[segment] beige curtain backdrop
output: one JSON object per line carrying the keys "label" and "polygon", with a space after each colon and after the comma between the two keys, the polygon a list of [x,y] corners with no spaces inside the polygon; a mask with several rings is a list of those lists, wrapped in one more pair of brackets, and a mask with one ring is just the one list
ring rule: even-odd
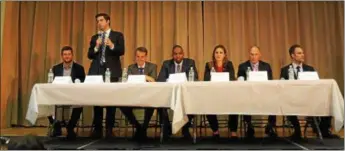
{"label": "beige curtain backdrop", "polygon": [[[83,65],[87,73],[91,61],[87,57],[87,51],[91,36],[96,33],[96,24],[94,16],[100,12],[108,13],[111,17],[111,29],[124,32],[126,50],[122,62],[124,67],[134,62],[134,51],[136,47],[143,46],[147,47],[149,51],[149,61],[155,63],[160,67],[163,61],[171,58],[171,49],[174,44],[180,44],[185,50],[185,56],[195,59],[199,73],[202,81],[205,62],[210,61],[213,47],[218,44],[224,44],[229,51],[228,56],[233,62],[237,73],[237,66],[248,58],[248,50],[251,45],[257,45],[262,48],[263,60],[269,62],[273,68],[274,78],[279,78],[280,67],[290,62],[288,51],[289,46],[296,43],[301,44],[306,52],[306,61],[317,69],[321,78],[335,78],[343,91],[343,50],[344,30],[343,23],[344,13],[343,2],[91,2],[6,2],[3,47],[1,62],[1,127],[7,127],[12,124],[21,125],[26,125],[25,116],[32,86],[36,83],[46,82],[47,71],[55,64],[60,63],[60,48],[65,45],[71,45],[75,51],[75,61]],[[85,107],[84,119],[86,124],[90,124],[92,119],[92,107]],[[41,123],[46,125],[46,120]]]}

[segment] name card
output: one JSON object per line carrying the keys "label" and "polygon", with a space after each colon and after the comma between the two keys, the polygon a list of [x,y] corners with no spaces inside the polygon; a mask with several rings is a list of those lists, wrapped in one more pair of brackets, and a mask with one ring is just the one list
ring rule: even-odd
{"label": "name card", "polygon": [[184,73],[179,73],[169,74],[169,78],[168,78],[167,82],[174,83],[186,82],[187,80],[186,73],[182,72]]}
{"label": "name card", "polygon": [[268,81],[267,71],[256,71],[252,72],[253,71],[249,72],[249,78],[246,80],[251,81]]}
{"label": "name card", "polygon": [[104,83],[103,78],[101,75],[90,75],[86,76],[86,77],[84,81],[84,83],[93,84],[97,84]]}
{"label": "name card", "polygon": [[229,72],[211,72],[211,81],[214,82],[226,82],[224,81],[228,82],[230,81],[229,76]]}
{"label": "name card", "polygon": [[308,71],[310,72],[299,72],[298,75],[298,80],[319,80],[319,77],[317,72],[312,72]]}
{"label": "name card", "polygon": [[129,75],[128,78],[127,82],[130,83],[145,83],[146,82],[146,78],[145,75]]}
{"label": "name card", "polygon": [[73,83],[73,82],[70,76],[56,76],[53,81],[52,84],[69,84]]}

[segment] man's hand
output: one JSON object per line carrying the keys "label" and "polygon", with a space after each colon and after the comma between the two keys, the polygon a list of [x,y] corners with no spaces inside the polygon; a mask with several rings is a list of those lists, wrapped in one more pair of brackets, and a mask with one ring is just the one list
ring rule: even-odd
{"label": "man's hand", "polygon": [[101,38],[98,38],[96,41],[96,48],[98,49],[102,42]]}
{"label": "man's hand", "polygon": [[155,82],[155,79],[151,77],[146,75],[145,78],[146,76],[146,81],[149,82]]}
{"label": "man's hand", "polygon": [[107,46],[111,49],[115,48],[114,47],[114,43],[108,38],[106,38],[105,41],[106,46]]}

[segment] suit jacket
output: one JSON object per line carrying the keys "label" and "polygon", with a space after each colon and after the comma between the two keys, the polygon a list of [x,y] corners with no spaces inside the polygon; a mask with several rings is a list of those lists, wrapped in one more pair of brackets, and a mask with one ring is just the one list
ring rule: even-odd
{"label": "suit jacket", "polygon": [[[175,73],[175,67],[174,60],[172,59],[168,60],[166,60],[164,61],[159,74],[157,81],[162,82],[166,82],[166,79],[169,78],[169,74],[171,74]],[[183,60],[182,67],[181,71],[186,73],[187,78],[189,73],[190,67],[193,67],[194,73],[194,80],[197,81],[198,79],[198,74],[197,69],[195,65],[195,61],[193,59],[185,58]]]}
{"label": "suit jacket", "polygon": [[[111,73],[111,77],[121,77],[122,73],[121,63],[120,60],[120,56],[124,55],[125,49],[124,41],[124,37],[122,33],[120,32],[114,31],[112,29],[109,35],[109,39],[114,43],[114,49],[112,50],[107,46],[105,50],[105,58],[106,60],[105,67],[110,69]],[[98,50],[95,54],[94,49],[96,45],[96,40],[98,39],[98,35],[96,34],[94,35],[93,35],[90,41],[90,46],[88,52],[88,58],[92,60],[88,73],[90,75],[101,75],[104,73],[99,73],[100,63],[101,54],[101,50]]]}
{"label": "suit jacket", "polygon": [[[291,63],[287,65],[282,68],[281,69],[280,78],[289,79],[288,72],[289,66],[293,64]],[[315,69],[313,67],[306,64],[302,64],[303,71],[315,71]],[[294,78],[297,79],[297,76],[295,72],[294,74]]]}
{"label": "suit jacket", "polygon": [[[238,70],[237,77],[243,76],[246,81],[247,76],[246,78],[246,72],[248,67],[250,67],[251,70],[253,70],[251,64],[249,60],[239,65]],[[260,60],[259,63],[259,67],[258,65],[259,71],[267,71],[268,80],[272,80],[273,78],[272,74],[272,70],[270,64],[269,64],[265,62]]]}
{"label": "suit jacket", "polygon": [[[157,65],[149,62],[145,62],[144,73],[144,74],[149,76],[155,79],[156,81],[157,77]],[[139,75],[139,69],[137,64],[135,63],[136,64],[132,64],[128,66],[128,75]]]}
{"label": "suit jacket", "polygon": [[[234,68],[232,63],[233,62],[229,61],[225,63],[223,67],[223,72],[229,72],[229,81],[231,81],[235,80]],[[209,65],[210,63],[211,62],[207,62],[205,66],[204,77],[204,81],[210,81],[211,79],[211,72],[212,66],[211,69]]]}
{"label": "suit jacket", "polygon": [[[74,61],[71,69],[71,75],[70,75],[72,79],[73,83],[75,80],[75,79],[79,79],[82,82],[84,82],[85,78],[85,74],[84,67],[81,65],[75,62]],[[54,79],[55,77],[56,76],[63,76],[63,70],[64,72],[63,63],[59,63],[61,64],[58,64],[54,66],[53,66],[52,70],[54,74]]]}

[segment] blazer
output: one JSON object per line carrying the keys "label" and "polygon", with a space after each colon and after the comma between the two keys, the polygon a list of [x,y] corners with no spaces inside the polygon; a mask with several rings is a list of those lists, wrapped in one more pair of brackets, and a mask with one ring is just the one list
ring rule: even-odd
{"label": "blazer", "polygon": [[[149,76],[155,79],[156,81],[157,77],[157,65],[149,62],[145,62],[144,73],[144,74]],[[128,66],[128,75],[138,75],[139,73],[139,69],[137,64],[135,63],[136,64],[132,64]]]}
{"label": "blazer", "polygon": [[[111,72],[111,77],[121,77],[122,73],[121,63],[120,60],[120,56],[124,55],[125,51],[124,38],[123,34],[120,32],[115,31],[111,30],[109,35],[109,39],[114,43],[114,49],[112,50],[107,46],[105,50],[105,58],[106,62],[105,64],[105,68],[109,68]],[[88,75],[101,75],[104,73],[99,73],[100,63],[101,54],[101,50],[97,51],[95,54],[94,49],[96,45],[96,41],[98,38],[98,34],[94,34],[96,35],[93,35],[90,41],[90,44],[88,52],[88,58],[92,60],[88,73]]]}
{"label": "blazer", "polygon": [[[229,72],[229,81],[231,81],[235,80],[234,68],[232,63],[231,61],[227,61],[223,66],[223,72]],[[207,62],[205,66],[204,77],[204,81],[210,81],[211,79],[211,71],[212,67],[210,68],[209,64],[212,62]]]}
{"label": "blazer", "polygon": [[[175,67],[174,60],[172,59],[168,60],[166,60],[164,61],[159,74],[158,77],[157,81],[162,82],[166,82],[166,78],[167,80],[169,78],[169,74],[171,74],[175,73]],[[190,67],[192,67],[194,71],[194,80],[197,81],[198,79],[198,74],[197,69],[195,65],[195,61],[193,59],[185,58],[183,60],[181,71],[186,73],[187,78],[189,73]]]}
{"label": "blazer", "polygon": [[[289,66],[293,64],[291,63],[287,65],[282,68],[281,69],[280,78],[289,79],[288,73],[289,67]],[[315,69],[313,67],[306,64],[302,64],[303,71],[315,71]],[[294,78],[297,79],[297,76],[295,72],[294,74]]]}
{"label": "blazer", "polygon": [[[82,82],[84,82],[85,78],[85,74],[84,67],[81,65],[75,62],[74,61],[71,69],[71,75],[70,75],[72,79],[73,83],[75,80],[75,79],[79,79]],[[54,76],[55,79],[55,76],[63,76],[64,69],[63,67],[63,63],[59,63],[61,64],[58,64],[54,66],[53,67],[52,69]]]}
{"label": "blazer", "polygon": [[[251,64],[249,60],[245,62],[240,64],[238,68],[237,78],[241,76],[243,76],[245,80],[247,80],[246,73],[248,67],[250,67],[251,70],[253,70]],[[272,74],[272,70],[270,64],[269,64],[265,62],[260,60],[259,63],[259,67],[258,65],[259,71],[267,71],[268,80],[272,80],[273,78]]]}

